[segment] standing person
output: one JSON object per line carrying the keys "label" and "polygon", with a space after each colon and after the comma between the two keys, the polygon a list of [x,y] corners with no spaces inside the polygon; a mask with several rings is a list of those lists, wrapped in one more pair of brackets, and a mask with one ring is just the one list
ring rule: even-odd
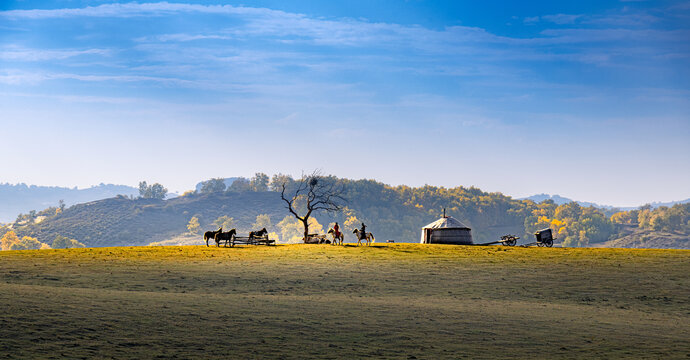
{"label": "standing person", "polygon": [[362,224],[360,232],[360,239],[366,239],[366,226],[362,221]]}
{"label": "standing person", "polygon": [[340,237],[340,234],[338,222],[336,222],[333,228],[335,235],[335,237],[336,239]]}

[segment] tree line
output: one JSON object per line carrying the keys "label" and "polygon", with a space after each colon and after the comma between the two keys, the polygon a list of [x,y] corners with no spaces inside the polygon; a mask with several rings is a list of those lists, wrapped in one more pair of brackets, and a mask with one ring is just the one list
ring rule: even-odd
{"label": "tree line", "polygon": [[685,234],[690,233],[690,202],[683,204],[676,204],[671,207],[663,206],[653,209],[650,205],[646,205],[634,210],[617,212],[611,216],[611,221],[615,224],[633,226],[648,230],[672,232],[677,232]]}
{"label": "tree line", "polygon": [[39,241],[36,238],[28,236],[24,236],[20,239],[13,230],[8,230],[0,238],[0,249],[4,251],[9,250],[26,250],[49,249],[83,248],[86,246],[77,240],[59,235],[56,236],[50,245]]}
{"label": "tree line", "polygon": [[[517,200],[498,192],[489,193],[474,187],[458,187],[450,188],[427,185],[420,187],[392,186],[373,180],[354,180],[325,176],[321,178],[340,187],[345,201],[336,212],[316,214],[312,220],[315,228],[328,230],[337,220],[345,231],[352,230],[362,222],[367,223],[376,234],[387,238],[414,241],[419,237],[420,227],[442,216],[444,210],[472,228],[475,243],[494,241],[499,235],[512,232],[526,239],[532,239],[537,230],[551,228],[556,236],[564,246],[586,246],[607,241],[619,236],[621,219],[635,217],[634,225],[644,229],[671,230],[689,232],[687,216],[687,205],[653,209],[649,205],[630,212],[618,212],[609,217],[604,209],[582,206],[575,202],[558,205],[551,200],[546,200],[539,203],[529,200]],[[211,179],[203,183],[200,193],[210,193],[222,191],[246,192],[251,191],[268,191],[281,192],[284,184],[289,191],[294,191],[300,182],[288,175],[276,174],[271,177],[258,172],[252,179],[237,180],[231,186],[226,188],[222,178]],[[272,228],[283,239],[295,240],[299,223],[295,217],[287,215]],[[305,212],[304,205],[298,205],[299,211]]]}
{"label": "tree line", "polygon": [[[397,241],[418,241],[421,227],[439,218],[444,211],[470,226],[476,243],[495,241],[501,235],[510,233],[533,240],[535,231],[550,227],[559,241],[565,246],[586,246],[611,240],[632,229],[674,232],[685,234],[690,233],[690,204],[680,204],[670,207],[653,208],[647,205],[635,210],[610,212],[600,208],[582,206],[574,202],[558,205],[549,199],[539,203],[529,200],[517,200],[498,192],[486,192],[474,187],[456,187],[450,188],[427,185],[419,187],[392,186],[373,180],[355,180],[319,175],[319,182],[337,188],[342,201],[331,212],[315,212],[307,218],[298,219],[286,209],[283,217],[270,218],[268,214],[261,214],[253,221],[239,222],[231,217],[231,212],[216,219],[202,219],[194,214],[187,218],[187,232],[197,233],[215,226],[226,229],[237,228],[239,233],[266,228],[284,243],[301,241],[308,227],[308,233],[324,233],[337,221],[345,234],[353,240],[351,231],[364,221],[379,240],[393,239]],[[202,182],[199,191],[189,191],[183,196],[197,196],[228,192],[273,192],[279,200],[282,193],[294,195],[293,210],[300,215],[306,214],[308,208],[304,197],[308,192],[301,194],[295,193],[303,182],[288,175],[256,173],[252,178],[238,178],[228,187],[223,178],[215,178]],[[30,231],[24,231],[40,221],[58,216],[65,210],[64,202],[41,211],[20,215],[15,223],[0,227],[0,237],[11,231],[18,234],[31,235]],[[142,181],[140,185],[140,198],[165,198],[167,190],[162,184],[152,184]],[[22,238],[7,238],[2,249],[8,250],[14,243],[16,249],[61,246],[51,243],[41,244]]]}

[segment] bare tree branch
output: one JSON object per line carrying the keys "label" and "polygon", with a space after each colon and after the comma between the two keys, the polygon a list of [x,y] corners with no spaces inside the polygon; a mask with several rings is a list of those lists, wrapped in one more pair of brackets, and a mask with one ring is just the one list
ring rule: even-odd
{"label": "bare tree branch", "polygon": [[[336,180],[332,177],[325,177],[317,170],[316,170],[308,175],[302,174],[302,178],[298,181],[297,186],[292,192],[292,196],[286,196],[287,189],[285,181],[282,185],[281,198],[286,204],[286,207],[290,213],[303,223],[305,240],[309,235],[309,226],[308,221],[314,211],[336,212],[342,209],[342,204],[347,201],[343,196],[344,190],[343,186],[338,184]],[[305,208],[303,217],[299,215],[302,201],[304,201]]]}

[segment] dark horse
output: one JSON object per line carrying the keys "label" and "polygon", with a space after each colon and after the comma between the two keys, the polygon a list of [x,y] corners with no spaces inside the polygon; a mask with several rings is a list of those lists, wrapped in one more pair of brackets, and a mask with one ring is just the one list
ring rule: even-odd
{"label": "dark horse", "polygon": [[222,232],[222,227],[221,227],[216,231],[208,231],[204,233],[204,237],[203,237],[206,242],[207,247],[209,246],[208,244],[208,240],[211,239],[215,239],[216,234],[218,234]]}
{"label": "dark horse", "polygon": [[253,240],[255,238],[261,238],[265,236],[268,232],[266,228],[264,228],[258,231],[253,231],[249,233],[249,240]]}
{"label": "dark horse", "polygon": [[221,241],[225,241],[225,246],[227,246],[229,241],[231,241],[236,234],[236,228],[235,230],[234,228],[227,232],[221,232],[215,235],[215,241],[218,247],[219,247]]}

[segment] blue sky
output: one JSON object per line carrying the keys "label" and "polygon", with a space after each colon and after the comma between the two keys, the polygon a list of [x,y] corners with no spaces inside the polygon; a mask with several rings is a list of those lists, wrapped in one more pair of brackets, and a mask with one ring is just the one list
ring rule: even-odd
{"label": "blue sky", "polygon": [[187,2],[35,1],[0,1],[0,161],[3,165],[0,181],[84,187],[102,182],[135,185],[139,180],[158,181],[177,192],[192,188],[197,181],[217,176],[250,176],[255,172],[298,174],[316,168],[346,178],[374,178],[390,184],[473,186],[518,197],[545,192],[598,203],[622,206],[690,198],[690,1],[481,1],[297,1]]}

